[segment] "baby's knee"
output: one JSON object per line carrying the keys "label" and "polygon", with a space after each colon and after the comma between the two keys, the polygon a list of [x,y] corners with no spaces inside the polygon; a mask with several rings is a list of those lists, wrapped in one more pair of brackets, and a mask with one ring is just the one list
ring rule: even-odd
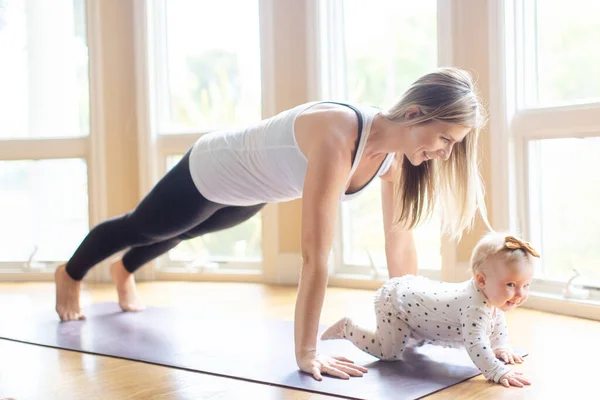
{"label": "baby's knee", "polygon": [[380,354],[375,355],[381,360],[386,361],[397,361],[401,359],[404,348],[404,345],[398,345],[392,340],[388,340],[382,339],[380,343]]}

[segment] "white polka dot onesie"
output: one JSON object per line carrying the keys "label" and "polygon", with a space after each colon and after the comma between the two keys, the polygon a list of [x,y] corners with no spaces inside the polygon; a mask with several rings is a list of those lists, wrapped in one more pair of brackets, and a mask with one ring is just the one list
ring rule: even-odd
{"label": "white polka dot onesie", "polygon": [[340,334],[366,352],[381,359],[390,360],[400,359],[403,351],[410,339],[448,347],[464,347],[475,364],[487,379],[497,382],[511,369],[495,357],[493,350],[508,347],[508,334],[503,312],[488,304],[484,295],[472,280],[460,283],[437,282],[420,276],[409,275],[388,280],[377,292],[375,298],[375,308],[377,319],[377,330],[373,332],[357,325],[348,318]]}

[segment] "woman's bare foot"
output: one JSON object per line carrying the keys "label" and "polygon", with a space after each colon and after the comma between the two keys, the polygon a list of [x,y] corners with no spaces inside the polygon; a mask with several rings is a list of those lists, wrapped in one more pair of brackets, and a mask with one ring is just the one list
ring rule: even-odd
{"label": "woman's bare foot", "polygon": [[142,311],[145,307],[139,303],[137,296],[134,275],[125,269],[121,259],[119,259],[111,264],[110,269],[111,276],[116,286],[120,305],[123,311],[129,311],[133,312]]}
{"label": "woman's bare foot", "polygon": [[73,280],[65,271],[66,264],[62,264],[56,269],[55,274],[56,298],[56,310],[61,320],[64,321],[86,319],[80,308],[80,302],[79,304],[81,282]]}

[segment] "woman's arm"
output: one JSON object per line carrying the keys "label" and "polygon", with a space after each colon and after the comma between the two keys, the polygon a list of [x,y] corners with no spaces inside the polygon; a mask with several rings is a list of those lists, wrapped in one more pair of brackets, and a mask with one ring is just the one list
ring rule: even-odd
{"label": "woman's arm", "polygon": [[385,237],[385,248],[388,270],[390,278],[397,277],[409,274],[416,275],[418,270],[418,265],[417,254],[412,231],[407,229],[392,230],[394,211],[394,200],[393,182],[382,177],[381,186],[382,207]]}
{"label": "woman's arm", "polygon": [[339,135],[335,132],[327,132],[327,135],[315,135],[315,140],[320,140],[319,144],[314,146],[308,155],[308,167],[305,179],[302,203],[302,233],[301,237],[303,262],[298,291],[295,313],[295,348],[297,363],[301,370],[311,373],[316,379],[321,380],[321,372],[347,379],[351,375],[359,376],[367,370],[362,367],[354,366],[345,359],[335,359],[317,354],[317,338],[320,316],[324,300],[328,277],[327,263],[334,236],[340,196],[351,168],[351,152],[343,135]]}

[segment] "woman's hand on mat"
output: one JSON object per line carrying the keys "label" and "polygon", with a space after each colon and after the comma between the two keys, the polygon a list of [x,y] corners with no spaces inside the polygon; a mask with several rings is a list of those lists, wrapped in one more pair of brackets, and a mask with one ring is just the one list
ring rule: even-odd
{"label": "woman's hand on mat", "polygon": [[495,349],[494,352],[495,356],[503,361],[508,364],[523,363],[524,359],[519,355],[513,352],[509,349]]}
{"label": "woman's hand on mat", "polygon": [[499,383],[508,388],[508,387],[512,386],[519,387],[523,387],[526,385],[531,385],[530,381],[523,376],[521,372],[511,371],[503,376],[500,380]]}
{"label": "woman's hand on mat", "polygon": [[321,381],[322,379],[322,374],[326,374],[344,379],[349,379],[351,375],[359,377],[368,371],[367,368],[356,365],[350,360],[344,357],[332,357],[324,355],[312,353],[306,354],[298,360],[298,364],[301,370],[308,373],[311,373],[316,380]]}

